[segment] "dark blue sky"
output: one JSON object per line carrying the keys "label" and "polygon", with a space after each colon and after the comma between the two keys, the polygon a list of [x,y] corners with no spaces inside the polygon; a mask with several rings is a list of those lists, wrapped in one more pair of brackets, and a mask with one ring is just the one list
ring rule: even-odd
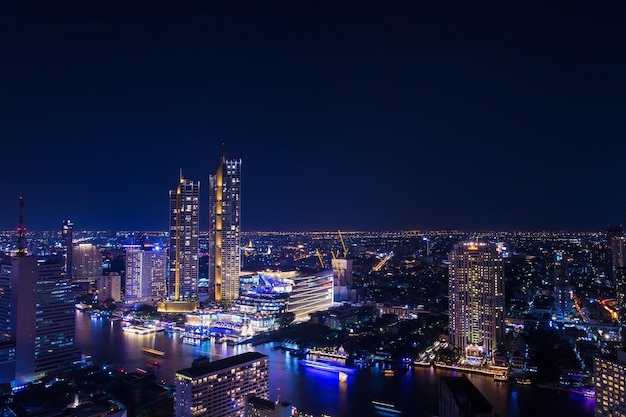
{"label": "dark blue sky", "polygon": [[8,1],[0,5],[0,121],[2,189],[0,204],[0,230],[15,229],[18,218],[18,196],[24,195],[26,226],[33,230],[59,229],[64,218],[73,220],[77,229],[167,230],[169,188],[175,188],[180,167],[186,177],[201,180],[201,228],[207,229],[207,176],[216,170],[224,142],[227,158],[242,158],[242,230],[384,230],[419,229],[508,230],[602,230],[610,223],[622,223],[626,198],[624,159],[626,150],[626,4],[622,2],[437,2],[407,5],[402,2],[276,2],[270,6],[240,2],[213,4],[139,1],[87,2]]}

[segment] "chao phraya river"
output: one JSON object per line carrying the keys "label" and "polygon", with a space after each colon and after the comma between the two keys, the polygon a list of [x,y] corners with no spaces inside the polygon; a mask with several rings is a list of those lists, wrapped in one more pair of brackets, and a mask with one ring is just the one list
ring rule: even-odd
{"label": "chao phraya river", "polygon": [[[318,417],[324,412],[332,417],[371,416],[389,415],[375,409],[371,400],[394,404],[402,416],[419,417],[429,417],[438,415],[438,381],[441,376],[458,375],[453,371],[430,368],[414,368],[404,375],[385,376],[379,367],[357,369],[349,374],[346,381],[340,381],[336,371],[320,370],[304,366],[294,357],[280,350],[272,350],[273,344],[234,346],[206,341],[197,347],[183,343],[179,335],[160,332],[147,335],[137,335],[121,331],[123,322],[104,319],[95,319],[85,312],[76,311],[76,342],[83,354],[90,355],[95,363],[120,366],[129,371],[139,368],[150,369],[146,365],[158,360],[159,366],[154,373],[168,384],[173,384],[175,371],[191,366],[192,360],[201,356],[208,356],[211,361],[248,351],[257,351],[270,356],[270,399],[288,401],[300,410]],[[515,381],[495,382],[491,377],[472,374],[466,374],[491,403],[500,417],[508,416],[513,417],[593,417],[595,400],[564,392],[538,388],[533,385],[518,385]],[[146,353],[142,348],[150,348],[164,352],[163,356]]]}

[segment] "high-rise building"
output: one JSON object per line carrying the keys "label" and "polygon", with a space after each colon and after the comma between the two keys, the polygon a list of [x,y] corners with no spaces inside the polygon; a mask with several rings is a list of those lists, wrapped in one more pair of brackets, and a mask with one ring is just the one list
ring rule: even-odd
{"label": "high-rise building", "polygon": [[[41,378],[48,372],[79,359],[80,355],[78,349],[74,346],[75,332],[75,310],[71,284],[64,271],[65,267],[64,263],[47,261],[27,253],[22,224],[22,217],[20,213],[20,225],[18,229],[18,241],[16,255],[0,266],[0,332],[15,342],[15,372],[13,381],[18,385]],[[20,197],[20,209],[24,203]]]}
{"label": "high-rise building", "polygon": [[560,322],[569,320],[569,316],[572,306],[572,302],[570,294],[571,289],[569,282],[567,259],[562,251],[557,251],[554,255],[554,278],[555,306],[555,312],[556,320]]}
{"label": "high-rise building", "polygon": [[612,238],[613,280],[615,284],[616,298],[616,306],[618,318],[618,324],[619,334],[622,349],[626,351],[626,237],[622,236]]}
{"label": "high-rise building", "polygon": [[608,225],[606,232],[606,241],[605,250],[603,251],[603,255],[605,259],[605,273],[607,278],[612,285],[615,285],[614,274],[615,255],[615,251],[613,251],[613,242],[614,238],[624,237],[624,231],[622,225]]}
{"label": "high-rise building", "polygon": [[137,245],[128,245],[126,248],[126,270],[125,299],[127,302],[140,301],[150,301],[164,298],[166,295],[165,285],[166,275],[166,252],[163,250],[144,250],[143,246]]}
{"label": "high-rise building", "polygon": [[626,416],[626,398],[625,394],[626,386],[626,352],[619,350],[618,353],[617,361],[611,360],[598,356],[594,360],[595,407],[595,416],[600,417],[622,417]]}
{"label": "high-rise building", "polygon": [[268,399],[269,387],[269,356],[256,352],[248,352],[207,363],[200,363],[189,368],[178,371],[175,376],[176,395],[175,412],[175,417],[244,417],[247,398],[251,396]]}
{"label": "high-rise building", "polygon": [[121,302],[121,277],[119,273],[114,272],[110,272],[108,275],[104,275],[98,278],[98,296],[99,300],[103,302],[108,299],[112,299],[116,302]]}
{"label": "high-rise building", "polygon": [[503,265],[502,259],[495,245],[483,242],[468,241],[455,244],[449,255],[449,335],[450,341],[469,364],[481,364],[485,360],[491,360],[495,352],[504,339],[505,318],[504,313],[504,288]]}
{"label": "high-rise building", "polygon": [[217,171],[209,176],[210,195],[209,200],[209,272],[209,286],[210,296],[216,301],[231,301],[237,299],[239,295],[241,264],[240,222],[241,218],[241,160],[228,160],[222,155]]}
{"label": "high-rise building", "polygon": [[65,264],[65,272],[71,283],[72,281],[72,266],[73,244],[73,223],[69,220],[64,220],[62,227],[62,236],[63,252]]}
{"label": "high-rise building", "polygon": [[496,417],[497,415],[493,407],[472,382],[465,376],[446,376],[440,378],[439,385],[439,417]]}
{"label": "high-rise building", "polygon": [[72,262],[72,276],[73,282],[94,282],[98,277],[102,275],[103,267],[103,256],[99,248],[93,244],[89,243],[82,243],[73,247]]}
{"label": "high-rise building", "polygon": [[333,303],[333,270],[323,270],[312,273],[308,273],[304,271],[295,271],[290,278],[293,280],[293,286],[289,296],[288,302],[287,311],[294,313],[296,322],[310,319],[310,314],[321,311],[325,311],[331,308]]}
{"label": "high-rise building", "polygon": [[167,295],[170,300],[178,301],[194,299],[198,293],[199,255],[199,198],[200,182],[183,178],[181,171],[178,185],[175,190],[170,190],[170,207],[169,246],[168,255],[169,269]]}

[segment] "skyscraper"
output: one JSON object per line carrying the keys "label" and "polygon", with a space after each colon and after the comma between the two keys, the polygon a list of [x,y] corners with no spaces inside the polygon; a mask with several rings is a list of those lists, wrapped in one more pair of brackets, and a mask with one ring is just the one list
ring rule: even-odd
{"label": "skyscraper", "polygon": [[240,230],[241,208],[241,160],[228,160],[222,155],[216,174],[209,175],[210,194],[209,199],[209,216],[210,220],[209,231],[209,285],[212,298],[216,301],[231,301],[238,298],[241,266]]}
{"label": "skyscraper", "polygon": [[243,417],[245,412],[247,398],[251,396],[267,399],[269,392],[269,356],[256,352],[248,352],[211,362],[196,365],[176,372],[175,380],[176,392],[175,417]]}
{"label": "skyscraper", "polygon": [[74,282],[89,282],[93,283],[98,277],[102,275],[103,266],[103,255],[98,247],[90,243],[82,243],[72,248],[72,271],[71,275]]}
{"label": "skyscraper", "polygon": [[613,277],[616,293],[619,334],[623,350],[626,350],[626,237],[621,236],[612,238]]}
{"label": "skyscraper", "polygon": [[150,301],[164,298],[166,294],[165,288],[166,266],[166,252],[162,250],[145,250],[141,245],[128,245],[126,248],[126,273],[125,298],[127,302],[138,301]]}
{"label": "skyscraper", "polygon": [[567,259],[562,251],[557,251],[554,255],[554,283],[556,315],[556,320],[560,322],[569,321],[569,315],[572,305],[570,293],[571,290],[569,282]]}
{"label": "skyscraper", "polygon": [[170,191],[170,203],[169,252],[168,297],[172,300],[178,301],[184,299],[188,300],[196,297],[198,292],[199,256],[199,196],[200,182],[183,178],[181,171],[177,188]]}
{"label": "skyscraper", "polygon": [[[75,326],[75,310],[71,284],[64,271],[64,263],[47,261],[27,253],[22,224],[22,216],[20,212],[20,225],[18,229],[18,241],[16,254],[6,263],[0,266],[0,332],[9,336],[15,343],[15,369],[14,382],[20,384],[38,379],[61,365],[68,364],[78,359],[80,355],[78,349],[74,346]],[[24,203],[20,197],[20,209]]]}
{"label": "skyscraper", "polygon": [[69,220],[64,220],[62,227],[62,233],[63,251],[65,263],[65,272],[71,283],[72,281],[72,266],[73,244],[73,223]]}
{"label": "skyscraper", "polygon": [[449,255],[449,335],[450,341],[468,363],[481,364],[485,360],[491,360],[495,351],[504,338],[504,288],[503,263],[495,245],[482,242],[467,241],[455,244]]}

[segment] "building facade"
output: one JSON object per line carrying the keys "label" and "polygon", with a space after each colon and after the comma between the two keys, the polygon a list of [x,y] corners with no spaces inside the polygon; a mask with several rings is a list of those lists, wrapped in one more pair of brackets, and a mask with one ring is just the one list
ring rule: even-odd
{"label": "building facade", "polygon": [[209,199],[209,269],[208,273],[210,297],[217,301],[231,301],[237,299],[239,295],[239,285],[241,269],[241,245],[240,240],[241,222],[241,160],[228,160],[222,155],[216,174],[209,175],[210,194]]}
{"label": "building facade", "polygon": [[325,311],[331,308],[333,304],[333,287],[334,271],[331,269],[312,273],[308,273],[297,271],[292,275],[293,285],[288,301],[287,311],[294,313],[296,321],[308,320],[311,314],[320,311]]}
{"label": "building facade", "polygon": [[107,275],[101,276],[98,280],[97,288],[98,294],[98,299],[102,302],[108,299],[112,299],[116,302],[120,302],[122,298],[121,285],[121,275],[115,272],[112,272]]}
{"label": "building facade", "polygon": [[495,245],[482,242],[467,241],[455,244],[449,255],[449,335],[450,341],[468,363],[475,364],[482,364],[485,360],[490,361],[498,347],[504,340],[505,319],[504,312],[504,286],[503,263]]}
{"label": "building facade", "polygon": [[126,247],[126,269],[125,300],[129,302],[138,301],[150,301],[165,298],[166,294],[166,252],[163,250],[145,250],[141,245],[130,245]]}
{"label": "building facade", "polygon": [[170,300],[188,300],[196,297],[198,293],[199,255],[199,198],[200,182],[183,178],[181,173],[176,190],[170,190],[170,214],[168,262],[168,276],[167,295]]}
{"label": "building facade", "polygon": [[626,417],[626,398],[625,394],[626,384],[626,352],[620,350],[616,361],[600,357],[594,359],[595,408],[595,416],[600,417]]}
{"label": "building facade", "polygon": [[72,272],[71,274],[73,282],[94,282],[98,277],[102,275],[103,269],[103,255],[98,247],[89,243],[82,243],[73,247],[71,260],[72,264]]}
{"label": "building facade", "polygon": [[245,353],[206,363],[202,362],[197,365],[177,372],[175,378],[176,394],[175,417],[244,417],[246,408],[246,399],[251,396],[268,399],[269,389],[269,356],[256,352]]}
{"label": "building facade", "polygon": [[65,267],[64,263],[49,263],[38,259],[31,255],[13,257],[10,262],[2,265],[0,269],[0,317],[4,318],[0,326],[3,333],[15,342],[15,372],[13,380],[17,385],[34,381],[60,366],[67,365],[79,359],[81,355],[75,345],[75,308],[71,284],[64,272]]}

